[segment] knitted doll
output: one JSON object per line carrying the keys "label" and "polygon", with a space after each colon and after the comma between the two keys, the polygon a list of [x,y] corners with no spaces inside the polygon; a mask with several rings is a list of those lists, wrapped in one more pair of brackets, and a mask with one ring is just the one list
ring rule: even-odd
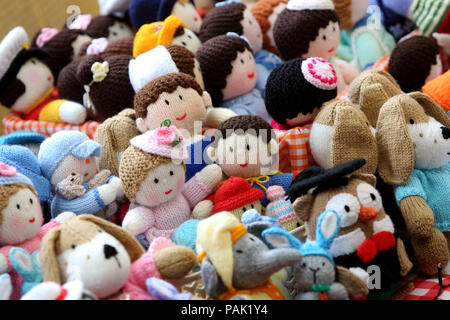
{"label": "knitted doll", "polygon": [[290,128],[304,125],[312,122],[319,111],[323,103],[336,98],[337,92],[337,77],[334,67],[327,61],[320,58],[308,58],[306,59],[298,58],[283,64],[275,69],[268,78],[266,92],[265,101],[266,107],[269,113],[274,119],[271,124],[273,128],[285,130]]}
{"label": "knitted doll", "polygon": [[205,290],[209,298],[223,300],[233,299],[252,300],[281,300],[290,299],[289,291],[283,286],[288,275],[285,267],[292,266],[299,262],[301,258],[301,254],[298,250],[289,248],[279,248],[270,250],[259,238],[248,232],[235,216],[228,212],[221,212],[201,221],[198,226],[197,245],[198,259],[201,263],[201,274]]}
{"label": "knitted doll", "polygon": [[300,221],[294,213],[292,203],[287,198],[286,193],[282,187],[274,185],[268,188],[266,192],[267,198],[270,202],[267,206],[265,211],[265,215],[274,219],[281,224],[284,229],[288,231],[292,231],[304,224]]}
{"label": "knitted doll", "polygon": [[0,145],[18,145],[23,146],[29,149],[34,154],[37,156],[41,143],[47,138],[40,134],[32,132],[24,131],[16,131],[9,134],[0,137]]}
{"label": "knitted doll", "polygon": [[367,13],[368,11],[369,0],[333,0],[337,12],[343,24],[341,34],[341,42],[337,51],[337,57],[351,63],[355,67],[360,71],[367,69],[375,63],[378,59],[391,52],[395,46],[396,42],[393,36],[387,32],[380,20],[380,16],[376,11]]}
{"label": "knitted doll", "polygon": [[89,55],[80,61],[75,76],[77,80],[84,88],[83,102],[88,111],[90,118],[97,121],[101,122],[108,118],[118,114],[121,111],[127,108],[132,108],[135,94],[130,82],[129,75],[129,64],[132,58],[124,55],[103,57],[100,55]]}
{"label": "knitted doll", "polygon": [[199,61],[205,84],[206,91],[211,95],[213,106],[217,107],[220,106],[230,109],[239,115],[257,115],[269,122],[272,120],[266,109],[261,93],[255,86],[258,77],[258,73],[255,61],[249,44],[246,39],[233,34],[216,36],[203,44],[196,55],[197,60]]}
{"label": "knitted doll", "polygon": [[[415,26],[413,22],[408,18],[408,13],[412,0],[370,0],[371,11],[378,10],[375,14],[380,14],[380,19],[382,23],[386,29],[394,38],[397,41],[414,30]],[[343,10],[351,10],[351,8],[347,8],[344,3],[346,1],[342,1]],[[351,16],[351,12],[348,12],[348,16],[352,17]],[[339,5],[335,2],[336,6]],[[352,24],[348,27],[351,28]]]}
{"label": "knitted doll", "polygon": [[134,235],[143,233],[150,244],[157,237],[162,236],[170,239],[176,228],[185,221],[191,218],[191,209],[200,201],[210,194],[220,181],[221,177],[221,169],[216,165],[211,165],[206,167],[185,183],[185,167],[182,160],[186,158],[185,140],[179,130],[175,126],[163,127],[149,131],[132,139],[131,144],[123,154],[119,169],[119,174],[123,184],[125,193],[130,201],[136,205],[134,209],[130,210],[126,215],[122,224],[123,228]]}
{"label": "knitted doll", "polygon": [[195,7],[201,16],[203,17],[207,14],[214,8],[216,1],[217,0],[194,0],[194,3]]}
{"label": "knitted doll", "polygon": [[142,25],[139,29],[134,39],[133,52],[133,56],[135,57],[154,48],[159,45],[166,46],[172,44],[180,45],[185,47],[195,54],[201,45],[200,39],[197,36],[192,30],[188,29],[187,25],[178,17],[172,14],[163,21],[155,22],[148,24]]}
{"label": "knitted doll", "polygon": [[195,253],[190,249],[174,245],[167,239],[157,238],[146,253],[136,239],[121,228],[103,219],[90,215],[81,215],[51,230],[43,239],[40,252],[40,259],[45,282],[51,281],[60,284],[64,283],[76,276],[83,282],[84,287],[100,299],[119,300],[153,300],[152,296],[147,292],[145,283],[148,278],[152,277],[175,280],[183,277],[190,272],[195,263]]}
{"label": "knitted doll", "polygon": [[256,4],[251,7],[251,12],[257,21],[260,27],[262,32],[263,42],[263,47],[264,49],[278,55],[278,50],[275,43],[273,33],[273,28],[276,20],[281,12],[286,8],[287,0],[259,0]]}
{"label": "knitted doll", "polygon": [[100,15],[92,19],[86,29],[86,34],[94,39],[105,37],[109,42],[111,42],[125,38],[133,38],[134,36],[133,32],[129,26],[123,21],[113,16],[104,15]]}
{"label": "knitted doll", "polygon": [[[98,174],[98,169],[95,157],[99,157],[101,152],[101,146],[94,141],[89,139],[85,134],[77,131],[62,131],[54,134],[44,141],[39,152],[38,157],[44,177],[50,181],[52,187],[52,191],[55,192],[57,184],[73,173],[82,175],[84,182],[88,182]],[[70,211],[76,214],[94,214],[103,209],[111,203],[123,197],[123,189],[119,178],[111,176],[105,184],[90,190],[80,197],[72,200],[67,200],[59,194],[55,194],[51,200],[51,213],[52,217],[58,216],[61,212]]]}
{"label": "knitted doll", "polygon": [[57,91],[54,90],[54,76],[45,62],[48,55],[40,49],[36,48],[28,49],[28,37],[25,31],[22,27],[17,27],[10,31],[0,44],[0,103],[12,111],[21,115],[24,120],[37,120],[59,122],[65,122],[75,124],[80,124],[84,122],[86,118],[86,110],[82,105],[70,101],[57,99]]}
{"label": "knitted doll", "polygon": [[450,82],[450,70],[440,76],[434,79],[425,84],[425,85],[422,89],[423,92],[430,97],[443,108],[446,113],[450,118],[450,99],[449,92],[450,86],[449,88]]}
{"label": "knitted doll", "polygon": [[74,213],[64,213],[57,219],[53,220],[42,226],[43,222],[43,218],[38,196],[32,182],[25,176],[17,172],[16,168],[0,162],[0,192],[1,196],[0,209],[2,219],[0,223],[0,274],[5,273],[9,273],[12,279],[13,289],[11,299],[15,300],[20,298],[20,292],[23,280],[13,268],[10,259],[10,250],[14,247],[19,247],[24,249],[31,254],[40,248],[41,240],[45,233],[52,228],[59,225],[63,221],[73,217]]}
{"label": "knitted doll", "polygon": [[414,91],[420,91],[423,85],[427,82],[439,76],[442,72],[442,64],[440,56],[440,49],[436,42],[433,38],[418,35],[405,40],[398,43],[392,52],[389,62],[388,71],[394,78],[400,86],[403,92],[408,93]]}
{"label": "knitted doll", "polygon": [[162,21],[171,15],[175,15],[184,21],[189,29],[196,33],[199,32],[202,21],[200,16],[197,12],[195,8],[192,0],[131,0],[129,7],[129,16],[133,26],[137,30],[144,24],[158,21]]}
{"label": "knitted doll", "polygon": [[60,31],[52,28],[44,27],[37,32],[32,41],[32,47],[36,47],[41,49],[48,53],[49,57],[44,60],[45,63],[49,65],[55,79],[57,79],[60,71],[68,64],[79,56],[83,44],[92,40],[92,38],[85,33],[85,31],[77,29],[63,29]]}
{"label": "knitted doll", "polygon": [[225,1],[217,3],[215,8],[206,16],[199,33],[199,36],[203,44],[214,37],[232,32],[244,37],[248,40],[250,47],[254,55],[257,71],[256,87],[260,92],[263,97],[267,78],[272,70],[277,66],[281,65],[282,62],[278,56],[268,51],[263,49],[263,37],[261,29],[257,21],[248,8],[242,3],[233,0],[231,1]]}

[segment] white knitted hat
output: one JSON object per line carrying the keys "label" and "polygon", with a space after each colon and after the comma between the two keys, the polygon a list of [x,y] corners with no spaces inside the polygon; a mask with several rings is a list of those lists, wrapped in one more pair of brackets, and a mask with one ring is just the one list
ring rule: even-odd
{"label": "white knitted hat", "polygon": [[9,68],[11,64],[18,54],[24,49],[28,48],[29,42],[28,36],[24,28],[19,26],[12,29],[0,43],[0,80],[5,75]]}
{"label": "white knitted hat", "polygon": [[300,11],[301,10],[334,10],[335,8],[333,2],[330,0],[290,0],[287,5],[287,9],[290,10]]}

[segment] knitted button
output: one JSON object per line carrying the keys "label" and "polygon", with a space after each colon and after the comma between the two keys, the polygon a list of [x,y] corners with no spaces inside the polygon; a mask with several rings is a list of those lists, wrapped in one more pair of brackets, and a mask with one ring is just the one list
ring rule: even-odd
{"label": "knitted button", "polygon": [[313,57],[314,58],[309,58],[303,61],[301,69],[305,79],[310,83],[316,87],[325,90],[334,90],[337,86],[337,75],[335,70],[331,63],[326,60],[321,58]]}

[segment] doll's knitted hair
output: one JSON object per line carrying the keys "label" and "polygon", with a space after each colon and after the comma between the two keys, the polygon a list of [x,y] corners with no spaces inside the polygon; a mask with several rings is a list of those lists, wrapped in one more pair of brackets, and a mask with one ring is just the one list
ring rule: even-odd
{"label": "doll's knitted hair", "polygon": [[57,87],[60,99],[65,99],[83,104],[83,99],[84,89],[82,84],[78,80],[76,76],[77,69],[79,65],[85,58],[84,56],[73,61],[64,67],[60,72],[57,81]]}
{"label": "doll's knitted hair", "polygon": [[[165,47],[170,54],[176,66],[180,72],[187,74],[195,78],[194,67],[195,69],[195,55],[188,49],[182,46],[176,45],[169,45]],[[184,33],[184,28],[181,28],[183,31]]]}
{"label": "doll's knitted hair", "polygon": [[9,198],[14,195],[20,190],[26,188],[28,188],[38,199],[38,195],[35,189],[31,186],[27,184],[19,183],[20,184],[5,185],[1,185],[0,188],[0,226],[1,224],[3,219],[2,214],[3,209],[7,207],[9,202]]}
{"label": "doll's knitted hair", "polygon": [[294,10],[284,9],[278,17],[273,28],[274,40],[281,58],[286,61],[299,57],[308,52],[310,42],[315,40],[319,34],[319,29],[327,27],[330,22],[339,22],[339,18],[335,10],[304,10],[298,11]]}
{"label": "doll's knitted hair", "polygon": [[261,29],[263,36],[263,48],[275,54],[279,53],[278,52],[277,48],[272,44],[270,39],[267,33],[270,29],[271,25],[268,19],[270,15],[274,12],[274,8],[278,6],[279,4],[283,3],[287,3],[287,0],[260,0],[254,4],[251,8],[251,12],[257,21]]}
{"label": "doll's knitted hair", "polygon": [[[76,76],[79,82],[84,86],[89,86],[89,95],[95,110],[88,108],[88,112],[91,118],[101,122],[108,118],[117,114],[124,109],[133,107],[134,91],[129,79],[128,65],[132,57],[123,55],[103,57],[100,55],[87,55],[80,63],[77,69]],[[109,70],[105,78],[101,81],[97,82],[93,81],[93,73],[91,69],[95,62],[103,63],[107,62],[109,66]]]}
{"label": "doll's knitted hair", "polygon": [[109,43],[107,47],[103,53],[102,54],[103,57],[115,55],[125,55],[132,56],[133,52],[133,43],[134,39],[132,38],[123,38]]}
{"label": "doll's knitted hair", "polygon": [[440,50],[434,38],[423,36],[415,36],[400,42],[399,42],[392,52],[389,62],[388,71],[398,83],[404,92],[420,91],[430,73],[431,66],[437,63],[437,58],[435,57],[439,54]]}
{"label": "doll's knitted hair", "polygon": [[201,69],[206,90],[211,96],[212,100],[214,106],[218,106],[223,100],[223,95],[222,91],[226,86],[226,77],[232,73],[232,62],[236,59],[239,52],[244,52],[246,49],[253,53],[253,52],[248,43],[242,38],[234,36],[221,35],[213,38],[205,42],[196,53],[196,57],[200,64]]}
{"label": "doll's knitted hair", "polygon": [[163,92],[170,93],[174,92],[180,85],[183,88],[193,88],[202,97],[203,91],[194,78],[187,74],[180,72],[176,73],[170,73],[159,77],[153,80],[141,89],[139,90],[134,99],[134,108],[136,113],[136,117],[142,118],[146,118],[147,114],[147,107],[151,104],[155,103]]}
{"label": "doll's knitted hair", "polygon": [[109,28],[117,22],[125,22],[125,21],[117,17],[110,16],[106,15],[101,15],[92,19],[92,20],[89,24],[86,30],[86,32],[90,37],[95,38],[108,37],[109,33]]}
{"label": "doll's knitted hair", "polygon": [[247,8],[244,4],[240,3],[233,3],[213,8],[206,16],[202,23],[199,33],[199,37],[202,43],[214,37],[225,34],[229,32],[234,32],[239,35],[243,35],[243,28],[241,22],[244,16],[244,12]]}
{"label": "doll's knitted hair", "polygon": [[220,123],[212,139],[212,147],[217,147],[218,143],[220,139],[225,139],[233,133],[240,134],[238,133],[249,134],[256,134],[257,137],[261,135],[263,142],[268,143],[273,139],[277,139],[276,138],[274,131],[270,124],[262,118],[258,116],[250,115],[241,115],[230,118],[227,120]]}
{"label": "doll's knitted hair", "polygon": [[[276,122],[281,124],[285,124],[287,119],[292,119],[298,116],[299,112],[305,115],[309,113],[313,113],[316,108],[320,108],[322,104],[337,97],[337,86],[323,87],[306,79],[302,67],[303,63],[309,63],[310,59],[297,58],[281,65],[274,69],[269,76],[266,84],[265,101],[266,109]],[[330,70],[334,70],[329,64]],[[322,64],[319,61],[316,65]]]}
{"label": "doll's knitted hair", "polygon": [[352,21],[352,13],[351,9],[352,1],[359,1],[357,0],[333,0],[334,6],[335,6],[335,10],[337,13],[339,17],[340,23],[340,28],[343,30],[351,29],[352,28],[354,24]]}

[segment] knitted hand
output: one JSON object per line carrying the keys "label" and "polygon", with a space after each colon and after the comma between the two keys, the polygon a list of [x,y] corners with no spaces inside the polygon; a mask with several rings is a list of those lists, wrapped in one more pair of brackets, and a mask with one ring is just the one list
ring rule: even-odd
{"label": "knitted hand", "polygon": [[227,108],[221,108],[219,107],[217,108],[212,107],[207,109],[207,112],[205,121],[205,125],[206,127],[217,128],[220,123],[227,120],[232,117],[237,116],[237,114],[233,111]]}
{"label": "knitted hand", "polygon": [[21,289],[21,295],[25,294],[35,286],[43,281],[43,276],[41,268],[37,257],[39,252],[35,251],[31,256],[26,250],[16,247],[10,250],[10,260],[13,267],[17,272],[24,280]]}
{"label": "knitted hand", "polygon": [[66,211],[68,212],[64,212],[58,215],[54,220],[60,222],[58,223],[62,223],[76,217],[76,214],[72,212]]}
{"label": "knitted hand", "polygon": [[433,212],[426,202],[422,197],[418,196],[411,196],[403,199],[400,203],[400,207],[404,217],[406,225],[411,236],[420,239],[425,239],[430,237],[434,228],[434,216]]}
{"label": "knitted hand", "polygon": [[97,188],[98,190],[99,196],[103,201],[105,204],[109,204],[114,201],[117,199],[115,198],[122,197],[124,194],[123,189],[121,181],[118,177],[112,177],[107,184],[102,185]]}
{"label": "knitted hand", "polygon": [[143,219],[139,213],[135,210],[132,210],[128,212],[123,220],[122,224],[122,228],[129,232],[133,235],[136,235],[145,232],[146,230],[147,229]]}
{"label": "knitted hand", "polygon": [[222,170],[220,166],[216,164],[211,164],[202,169],[198,174],[200,181],[204,183],[207,189],[211,189],[211,190],[219,184],[222,179]]}
{"label": "knitted hand", "polygon": [[102,185],[106,183],[107,179],[111,176],[111,171],[110,171],[106,169],[102,170],[88,182],[89,189],[97,187]]}
{"label": "knitted hand", "polygon": [[192,213],[194,218],[200,220],[209,217],[213,209],[214,205],[214,203],[210,200],[206,200],[201,201],[193,208]]}

